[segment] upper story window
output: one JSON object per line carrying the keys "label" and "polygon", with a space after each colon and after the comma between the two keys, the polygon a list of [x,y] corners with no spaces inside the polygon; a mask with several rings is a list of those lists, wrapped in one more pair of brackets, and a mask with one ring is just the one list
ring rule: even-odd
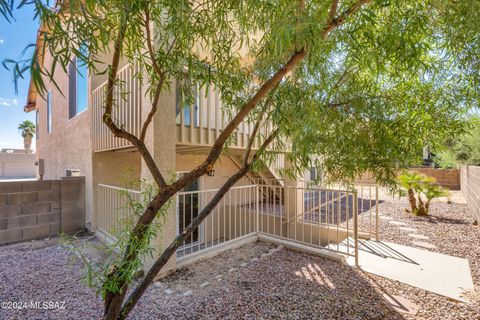
{"label": "upper story window", "polygon": [[36,112],[36,124],[35,129],[36,133],[35,135],[37,140],[39,137],[39,110],[37,107]]}
{"label": "upper story window", "polygon": [[[176,97],[176,124],[187,126],[199,127],[199,89],[197,85],[187,85],[183,84],[184,88],[180,87],[182,84],[179,82],[177,82]],[[186,90],[190,90],[191,93],[189,95],[185,94]]]}
{"label": "upper story window", "polygon": [[[88,108],[88,66],[84,63],[78,58],[75,56],[69,66],[69,117],[70,119]],[[81,45],[79,51],[85,56],[87,56],[88,52],[86,45]]]}
{"label": "upper story window", "polygon": [[320,171],[318,167],[310,167],[309,172],[309,180],[312,181],[320,181],[321,179]]}
{"label": "upper story window", "polygon": [[52,130],[52,98],[51,91],[48,91],[47,94],[47,133],[50,133]]}

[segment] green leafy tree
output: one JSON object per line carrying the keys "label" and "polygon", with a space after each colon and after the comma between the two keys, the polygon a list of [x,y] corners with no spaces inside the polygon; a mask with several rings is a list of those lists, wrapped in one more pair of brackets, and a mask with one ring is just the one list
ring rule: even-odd
{"label": "green leafy tree", "polygon": [[21,135],[24,139],[24,146],[25,150],[29,151],[31,149],[31,145],[32,139],[35,134],[36,130],[36,127],[34,123],[28,120],[23,121],[20,125],[19,123],[18,130],[19,130]]}
{"label": "green leafy tree", "polygon": [[[468,109],[478,104],[478,62],[480,25],[474,12],[480,11],[480,3],[475,0],[459,1],[435,0],[425,1],[399,0],[257,1],[204,0],[198,1],[95,0],[71,1],[53,11],[40,0],[31,0],[21,4],[33,4],[42,25],[42,47],[33,49],[32,59],[5,62],[18,80],[28,71],[38,91],[44,94],[46,81],[54,81],[53,73],[66,70],[72,55],[88,66],[91,73],[104,73],[108,76],[103,121],[116,137],[128,140],[139,152],[151,173],[156,185],[155,193],[144,207],[128,234],[123,255],[109,267],[100,287],[105,303],[105,319],[123,319],[128,316],[156,275],[186,238],[200,225],[231,187],[247,173],[271,162],[290,145],[288,159],[292,166],[284,174],[295,175],[310,167],[313,156],[322,164],[325,179],[351,181],[362,172],[371,171],[379,182],[392,182],[397,169],[415,163],[422,146],[433,147],[439,141],[462,130]],[[220,91],[225,108],[233,117],[216,140],[202,163],[176,181],[167,183],[144,142],[147,130],[158,109],[162,92],[170,89],[174,80],[184,84],[213,84]],[[127,294],[154,222],[177,192],[209,171],[227,146],[237,127],[245,119],[255,124],[241,169],[230,177],[187,228],[164,250],[137,286]],[[119,84],[117,73],[121,59],[138,64],[142,72],[136,75],[147,89],[151,102],[150,112],[138,136],[126,131],[121,123],[112,118],[115,85]],[[250,150],[254,140],[260,135],[259,127],[268,121],[274,129],[257,151]],[[54,56],[51,65],[43,66],[38,59],[44,51]],[[193,100],[190,86],[183,85],[183,99]],[[111,53],[108,62],[98,59],[106,52]],[[79,48],[87,44],[89,55]]]}
{"label": "green leafy tree", "polygon": [[35,131],[36,127],[34,123],[28,120],[26,120],[19,124],[18,129],[20,132],[22,137],[24,138],[28,137],[32,138],[35,134]]}
{"label": "green leafy tree", "polygon": [[466,132],[456,137],[449,138],[442,147],[440,145],[440,150],[436,152],[435,162],[443,168],[454,168],[460,165],[471,165],[480,166],[480,119],[476,117],[470,120],[469,126],[466,130]]}
{"label": "green leafy tree", "polygon": [[8,21],[14,16],[12,16],[13,6],[13,0],[0,0],[0,15]]}

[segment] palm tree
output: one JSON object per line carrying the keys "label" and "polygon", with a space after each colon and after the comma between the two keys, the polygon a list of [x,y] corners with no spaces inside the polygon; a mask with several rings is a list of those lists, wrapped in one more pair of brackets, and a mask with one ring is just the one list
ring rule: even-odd
{"label": "palm tree", "polygon": [[24,139],[24,147],[27,152],[31,150],[31,142],[33,137],[35,133],[36,128],[34,123],[28,120],[23,121],[20,125],[19,123],[18,129]]}

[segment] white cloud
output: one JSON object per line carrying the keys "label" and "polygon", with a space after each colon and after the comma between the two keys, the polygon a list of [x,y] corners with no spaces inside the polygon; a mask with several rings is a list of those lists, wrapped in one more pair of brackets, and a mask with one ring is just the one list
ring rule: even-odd
{"label": "white cloud", "polygon": [[0,106],[18,106],[19,102],[17,99],[12,99],[4,98],[0,97]]}

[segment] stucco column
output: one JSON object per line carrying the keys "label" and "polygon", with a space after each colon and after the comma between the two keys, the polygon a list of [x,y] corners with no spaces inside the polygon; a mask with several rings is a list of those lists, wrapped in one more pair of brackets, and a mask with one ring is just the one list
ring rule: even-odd
{"label": "stucco column", "polygon": [[[300,188],[303,187],[303,181],[299,181],[303,176],[296,179],[292,179],[286,176],[284,181],[285,185],[285,212],[286,218],[290,223],[288,224],[289,232],[290,236],[297,234],[294,229],[296,225],[294,222],[295,217],[301,214],[303,210],[303,190]],[[285,168],[291,167],[291,163],[285,158]]]}
{"label": "stucco column", "polygon": [[[162,174],[167,182],[170,182],[175,172],[175,154],[176,140],[175,131],[176,127],[175,122],[175,111],[176,103],[175,86],[173,83],[169,91],[165,90],[160,97],[155,116],[148,130],[145,138],[145,142]],[[158,234],[157,238],[153,240],[151,245],[156,250],[153,259],[149,257],[145,263],[145,268],[148,270],[159,255],[171,242],[176,236],[176,215],[175,200],[169,209],[165,220],[160,219],[156,222],[161,222],[162,226]],[[142,118],[145,120],[151,108],[151,104],[148,93],[143,92]],[[144,161],[142,159],[141,172],[141,177],[148,183],[154,184],[153,178]],[[169,271],[175,269],[176,259],[174,255],[158,275],[163,276]]]}

